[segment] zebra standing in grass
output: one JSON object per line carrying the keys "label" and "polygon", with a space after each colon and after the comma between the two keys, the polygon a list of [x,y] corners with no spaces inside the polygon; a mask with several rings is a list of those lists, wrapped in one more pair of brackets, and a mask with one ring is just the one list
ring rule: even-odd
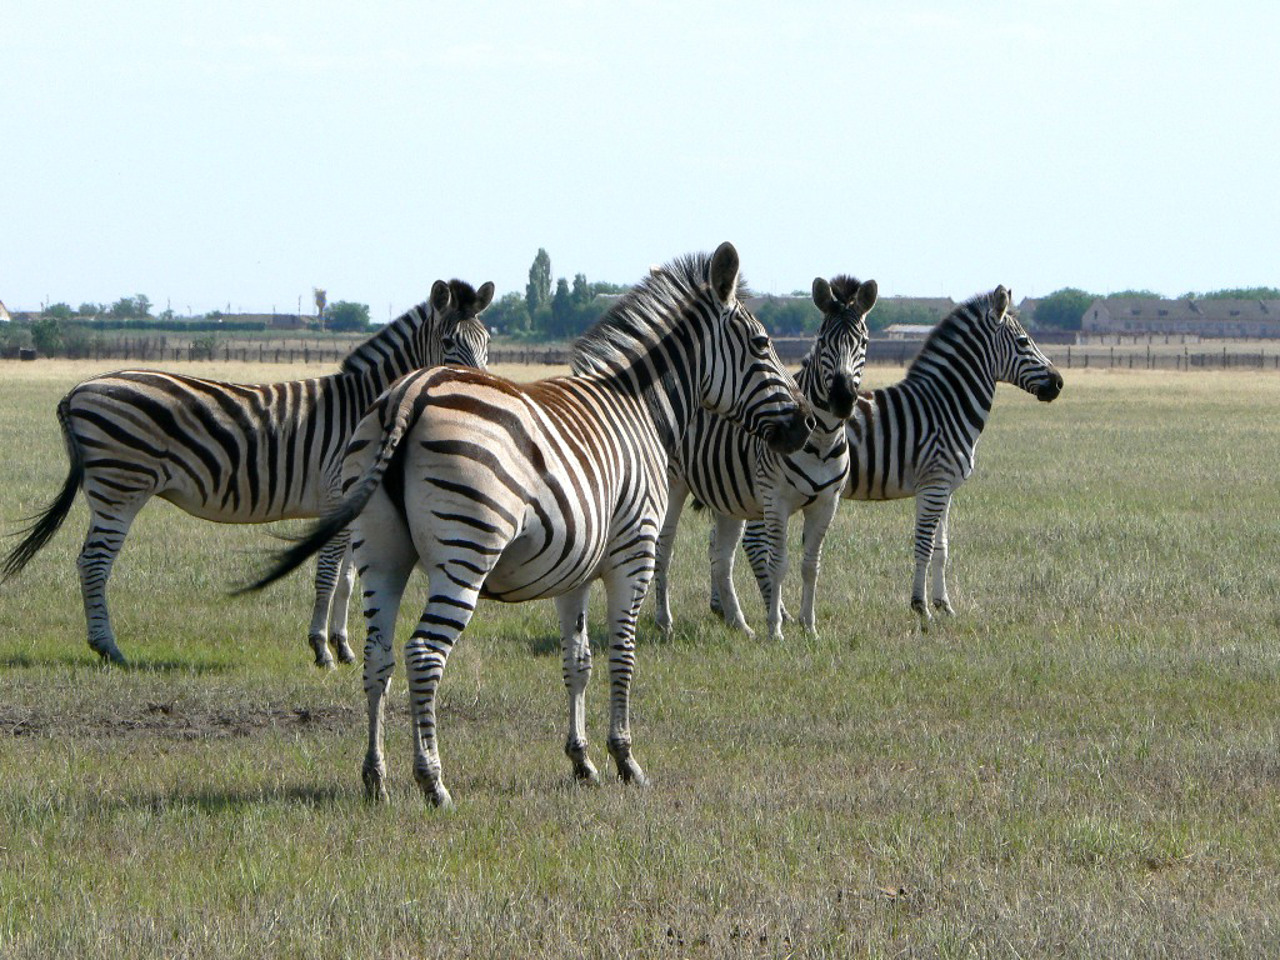
{"label": "zebra standing in grass", "polygon": [[[83,489],[90,511],[89,529],[78,562],[90,647],[108,661],[124,663],[111,627],[106,594],[108,575],[135,517],[149,498],[158,495],[197,517],[227,523],[255,523],[321,515],[340,500],[341,457],[353,429],[370,404],[394,380],[415,369],[444,362],[483,367],[487,362],[489,333],[477,316],[493,298],[492,282],[475,289],[460,280],[435,282],[429,300],[408,311],[355,349],[335,375],[259,386],[230,383],[156,371],[128,370],[91,379],[73,388],[59,403],[58,415],[70,461],[70,471],[57,499],[39,515],[3,565],[3,579],[13,576],[49,541],[65,519],[79,489]],[[316,600],[308,636],[319,666],[333,666],[329,642],[344,662],[355,661],[346,639],[347,602],[352,579],[345,538],[336,538],[318,561]]]}
{"label": "zebra standing in grass", "polygon": [[816,633],[815,596],[823,539],[837,508],[849,463],[845,426],[853,408],[864,367],[868,337],[866,315],[877,301],[877,283],[839,275],[831,280],[815,278],[812,295],[823,317],[814,345],[803,361],[797,380],[803,394],[812,406],[818,424],[801,450],[790,454],[777,453],[727,420],[702,410],[697,410],[671,465],[671,494],[658,548],[654,583],[657,625],[666,633],[673,629],[667,580],[680,515],[689,492],[716,512],[711,551],[712,577],[724,601],[724,619],[733,628],[751,634],[731,585],[734,554],[746,519],[760,519],[763,531],[760,562],[770,571],[767,581],[772,587],[765,597],[771,637],[782,640],[781,587],[787,564],[786,527],[793,512],[804,511],[802,624],[811,635]]}
{"label": "zebra standing in grass", "polygon": [[[850,449],[850,470],[842,495],[844,499],[879,501],[916,497],[916,516],[914,546],[915,566],[911,605],[925,627],[931,616],[925,600],[926,577],[932,564],[932,605],[940,614],[953,614],[946,583],[949,508],[953,494],[973,472],[977,443],[989,416],[998,382],[1012,383],[1046,403],[1056,399],[1063,387],[1063,377],[1032,340],[1011,309],[1011,292],[1001,285],[991,293],[974,297],[954,310],[929,336],[901,382],[861,395],[847,427]],[[748,525],[745,541],[762,592],[766,590],[767,569],[755,560],[767,531],[759,524]],[[718,605],[713,583],[712,607]]]}
{"label": "zebra standing in grass", "polygon": [[599,776],[587,753],[584,694],[593,662],[586,624],[590,583],[603,579],[608,594],[611,703],[608,749],[624,782],[644,784],[644,773],[632,755],[629,709],[636,617],[652,576],[658,528],[667,506],[667,464],[697,407],[708,406],[784,452],[800,448],[813,425],[808,406],[779,361],[765,330],[742,304],[737,251],[726,242],[714,254],[685,257],[652,274],[620,299],[574,347],[574,375],[521,386],[483,372],[444,368],[407,377],[376,402],[351,439],[343,472],[346,494],[341,506],[253,586],[260,587],[295,568],[337,531],[350,525],[368,621],[364,681],[368,701],[369,743],[361,775],[370,798],[386,799],[382,704],[394,665],[393,630],[404,587],[416,563],[429,577],[429,600],[405,650],[414,728],[414,776],[428,801],[449,806],[437,745],[436,692],[450,652],[470,620],[479,596],[512,603],[555,596],[560,621],[569,724],[565,749],[578,779],[595,783]]}

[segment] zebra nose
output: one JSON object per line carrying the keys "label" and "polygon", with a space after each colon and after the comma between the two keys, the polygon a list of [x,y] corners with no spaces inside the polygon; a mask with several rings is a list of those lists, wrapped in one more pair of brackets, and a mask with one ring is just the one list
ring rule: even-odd
{"label": "zebra nose", "polygon": [[1036,392],[1037,399],[1043,402],[1048,402],[1056,399],[1063,389],[1064,381],[1060,373],[1055,369],[1050,369],[1048,380],[1044,381]]}

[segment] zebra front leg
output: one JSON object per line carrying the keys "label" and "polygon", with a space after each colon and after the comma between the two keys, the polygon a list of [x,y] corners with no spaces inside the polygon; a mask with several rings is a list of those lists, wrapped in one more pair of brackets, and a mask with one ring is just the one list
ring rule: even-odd
{"label": "zebra front leg", "polygon": [[822,548],[825,537],[840,501],[838,495],[827,496],[813,503],[804,511],[802,577],[802,603],[801,622],[809,637],[817,638],[816,619],[816,589],[820,571]]}
{"label": "zebra front leg", "polygon": [[608,749],[616,764],[619,776],[625,783],[643,787],[648,785],[648,778],[632,755],[632,737],[629,725],[629,695],[635,661],[635,629],[639,610],[646,594],[651,573],[647,568],[637,572],[632,565],[626,573],[616,570],[606,582],[611,638],[609,658],[611,697]]}
{"label": "zebra front leg", "polygon": [[[440,564],[429,575],[430,596],[418,625],[405,647],[405,659],[410,689],[411,707],[415,720],[415,737],[414,776],[425,798],[436,807],[451,808],[454,802],[442,779],[442,768],[438,750],[436,714],[436,695],[450,652],[471,618],[487,571],[474,562],[457,560]],[[491,564],[499,553],[486,555]]]}
{"label": "zebra front leg", "polygon": [[932,605],[937,612],[949,616],[955,613],[948,596],[946,577],[949,555],[949,511],[951,500],[949,495],[943,507],[934,535],[934,550],[931,563],[932,581]]}
{"label": "zebra front leg", "polygon": [[596,785],[600,782],[598,771],[589,758],[585,718],[585,692],[591,676],[592,656],[587,625],[587,610],[590,584],[585,584],[579,588],[557,598],[556,603],[562,638],[563,676],[568,695],[569,723],[565,751],[573,765],[575,776],[579,782]]}
{"label": "zebra front leg", "polygon": [[342,562],[335,586],[329,617],[329,647],[340,663],[351,664],[355,662],[355,656],[348,642],[348,613],[350,597],[354,588],[356,575],[350,545],[344,552]]}
{"label": "zebra front leg", "polygon": [[311,621],[308,633],[308,641],[315,654],[315,666],[332,669],[334,662],[328,646],[329,641],[330,619],[337,585],[350,540],[350,531],[344,530],[329,541],[318,554],[315,578],[315,596]]}
{"label": "zebra front leg", "polygon": [[925,588],[928,569],[932,558],[935,532],[949,498],[948,490],[940,487],[928,487],[918,491],[916,498],[916,517],[914,547],[915,566],[910,607],[918,615],[921,629],[926,631],[931,618],[925,597]]}
{"label": "zebra front leg", "polygon": [[656,624],[663,633],[669,636],[673,630],[673,620],[670,607],[668,573],[674,550],[679,520],[688,495],[688,488],[683,481],[671,476],[670,482],[667,513],[660,533],[655,561],[654,578],[655,602],[654,614]]}
{"label": "zebra front leg", "polygon": [[[769,545],[766,526],[763,520],[757,519],[746,522],[742,543],[747,556],[763,602],[767,610],[769,602],[768,572],[770,561]],[[780,595],[779,600],[780,615],[783,623],[793,622],[794,618],[789,612]]]}
{"label": "zebra front leg", "polygon": [[113,515],[99,514],[95,509],[91,516],[89,529],[77,561],[87,628],[87,643],[104,660],[119,665],[128,662],[117,646],[112,627],[107,600],[107,585],[113,565],[141,503],[135,503],[129,512]]}
{"label": "zebra front leg", "polygon": [[712,582],[719,596],[725,622],[730,629],[741,631],[749,637],[754,637],[754,632],[745,620],[733,583],[733,569],[737,546],[742,532],[743,520],[718,514],[715,517],[711,550]]}

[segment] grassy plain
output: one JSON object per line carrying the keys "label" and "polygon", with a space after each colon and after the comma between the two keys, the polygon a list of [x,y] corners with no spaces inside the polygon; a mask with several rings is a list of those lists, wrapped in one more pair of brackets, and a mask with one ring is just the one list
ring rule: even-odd
{"label": "grassy plain", "polygon": [[[86,515],[81,503],[51,546],[0,593],[0,957],[90,957],[1255,957],[1280,955],[1280,375],[1071,372],[1062,399],[1048,406],[1003,386],[971,480],[953,508],[953,621],[920,635],[909,612],[911,504],[843,504],[827,546],[816,641],[793,628],[783,646],[731,636],[706,613],[705,518],[686,514],[677,562],[674,639],[661,640],[647,611],[642,623],[633,723],[638,757],[654,781],[651,790],[573,788],[561,749],[565,711],[552,605],[482,606],[448,666],[440,712],[445,775],[459,807],[447,815],[424,808],[411,783],[403,674],[398,675],[388,748],[394,782],[390,807],[367,807],[358,784],[365,726],[358,668],[316,673],[304,640],[311,585],[299,575],[254,598],[226,597],[272,542],[262,528],[214,526],[158,502],[142,512],[112,579],[113,612],[130,669],[102,668],[86,646],[74,562]],[[0,515],[9,531],[50,499],[66,472],[53,406],[92,365],[57,362],[0,367]],[[191,371],[246,380],[315,375],[318,370],[190,364]],[[604,761],[606,687],[602,657],[589,706],[597,761]],[[738,586],[757,627],[764,615],[742,563]],[[895,380],[900,369],[871,369],[868,386]],[[416,618],[421,586],[408,593],[403,619]]]}

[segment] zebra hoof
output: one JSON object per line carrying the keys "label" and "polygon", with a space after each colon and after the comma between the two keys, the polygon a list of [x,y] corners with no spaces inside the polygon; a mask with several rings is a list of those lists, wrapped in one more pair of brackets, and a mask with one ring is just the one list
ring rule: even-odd
{"label": "zebra hoof", "polygon": [[381,804],[389,804],[389,797],[385,784],[385,772],[365,767],[362,771],[362,778],[366,799],[371,802]]}
{"label": "zebra hoof", "polygon": [[104,663],[114,666],[127,666],[128,662],[126,658],[114,643],[109,642],[100,646],[90,646],[99,656]]}
{"label": "zebra hoof", "polygon": [[637,762],[632,758],[628,758],[623,762],[619,763],[618,768],[619,776],[625,785],[645,789],[650,785],[650,781]]}
{"label": "zebra hoof", "polygon": [[437,809],[444,810],[452,810],[455,806],[451,796],[449,792],[442,783],[437,783],[433,789],[423,788],[424,795],[429,803]]}
{"label": "zebra hoof", "polygon": [[944,616],[955,616],[955,610],[947,599],[935,599],[933,603],[934,612]]}
{"label": "zebra hoof", "polygon": [[749,639],[754,639],[756,633],[744,620],[740,619],[731,623],[726,620],[726,625],[731,630],[742,633]]}
{"label": "zebra hoof", "polygon": [[336,634],[330,637],[330,646],[336,654],[339,662],[348,665],[356,663],[356,656],[349,645],[346,637],[341,635]]}
{"label": "zebra hoof", "polygon": [[334,662],[328,648],[325,636],[320,634],[313,634],[308,636],[308,641],[313,650],[315,657],[315,665],[319,668],[330,669],[334,668]]}

